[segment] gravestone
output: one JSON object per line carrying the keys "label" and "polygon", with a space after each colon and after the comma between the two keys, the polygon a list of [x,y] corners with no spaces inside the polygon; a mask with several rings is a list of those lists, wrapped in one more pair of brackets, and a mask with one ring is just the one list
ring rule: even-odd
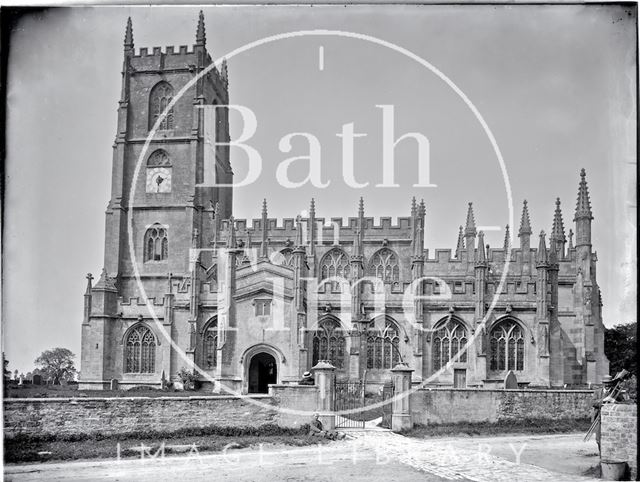
{"label": "gravestone", "polygon": [[507,374],[504,381],[504,389],[518,389],[518,385],[517,378],[515,374],[511,369]]}
{"label": "gravestone", "polygon": [[163,369],[161,376],[161,380],[160,382],[161,386],[161,390],[166,390],[167,388],[167,383],[165,371]]}
{"label": "gravestone", "polygon": [[41,385],[42,383],[42,376],[38,374],[34,374],[32,380],[34,385]]}
{"label": "gravestone", "polygon": [[119,388],[119,383],[117,379],[111,379],[110,384],[110,390],[115,391],[117,391]]}

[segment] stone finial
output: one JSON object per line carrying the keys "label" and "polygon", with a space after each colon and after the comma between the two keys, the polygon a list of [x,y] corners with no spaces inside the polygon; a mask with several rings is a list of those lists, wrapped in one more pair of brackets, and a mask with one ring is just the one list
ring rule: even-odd
{"label": "stone finial", "polygon": [[91,294],[92,284],[93,277],[91,273],[87,273],[86,277],[87,281],[87,285],[86,289],[85,294]]}
{"label": "stone finial", "polygon": [[417,215],[417,209],[416,198],[414,197],[412,197],[411,208],[411,216],[414,217]]}
{"label": "stone finial", "polygon": [[262,217],[265,218],[268,216],[267,202],[266,198],[263,199],[262,208]]}
{"label": "stone finial", "polygon": [[548,264],[548,255],[546,245],[545,233],[542,229],[539,236],[539,245],[536,257],[537,264],[541,266]]}
{"label": "stone finial", "polygon": [[128,17],[125,33],[124,41],[124,45],[125,51],[133,51],[134,49],[134,43],[131,17]]}
{"label": "stone finial", "polygon": [[465,237],[475,237],[477,233],[476,228],[474,215],[472,203],[470,201],[468,204],[468,209],[466,223],[465,233]]}
{"label": "stone finial", "polygon": [[295,247],[299,247],[303,246],[303,238],[302,227],[301,216],[297,214],[296,219],[296,236]]}
{"label": "stone finial", "polygon": [[353,248],[353,256],[361,256],[360,233],[359,229],[354,233]]}
{"label": "stone finial", "polygon": [[486,257],[484,239],[484,233],[485,232],[481,231],[478,234],[478,239],[477,260],[476,258],[477,263],[481,264],[486,262]]}
{"label": "stone finial", "polygon": [[168,292],[170,295],[173,291],[173,275],[170,271],[168,274]]}
{"label": "stone finial", "polygon": [[420,217],[424,217],[426,213],[426,208],[425,204],[424,199],[421,199],[418,209],[418,216]]}
{"label": "stone finial", "polygon": [[510,232],[510,228],[508,224],[507,224],[505,228],[504,248],[505,252],[506,250],[507,252],[511,245]]}
{"label": "stone finial", "polygon": [[573,229],[569,229],[568,240],[568,250],[571,250],[573,247],[573,238],[574,234],[572,230]]}
{"label": "stone finial", "polygon": [[527,200],[523,200],[523,206],[520,226],[518,236],[520,237],[524,236],[528,236],[532,234]]}
{"label": "stone finial", "polygon": [[199,15],[196,36],[196,45],[200,45],[204,46],[206,43],[206,35],[205,30],[204,15],[202,9],[199,13]]}
{"label": "stone finial", "polygon": [[464,231],[463,226],[460,226],[459,229],[457,244],[456,249],[456,257],[458,260],[461,256],[462,251],[463,252],[465,248],[464,241]]}
{"label": "stone finial", "polygon": [[227,248],[231,249],[236,248],[237,245],[236,238],[235,221],[233,216],[231,216],[228,221],[228,229],[227,244]]}
{"label": "stone finial", "polygon": [[584,168],[580,172],[581,181],[580,179],[578,194],[574,221],[582,218],[586,218],[592,221],[593,217],[590,203],[590,199],[586,179],[586,172]]}
{"label": "stone finial", "polygon": [[360,197],[358,207],[358,215],[359,217],[363,217],[364,215],[364,201],[362,197]]}
{"label": "stone finial", "polygon": [[566,240],[564,226],[562,217],[561,204],[559,196],[556,200],[556,209],[555,209],[553,222],[552,231],[550,239],[552,239],[557,242],[560,241],[564,243]]}
{"label": "stone finial", "polygon": [[315,218],[316,211],[315,208],[315,202],[314,198],[311,198],[309,213],[309,217],[311,218]]}

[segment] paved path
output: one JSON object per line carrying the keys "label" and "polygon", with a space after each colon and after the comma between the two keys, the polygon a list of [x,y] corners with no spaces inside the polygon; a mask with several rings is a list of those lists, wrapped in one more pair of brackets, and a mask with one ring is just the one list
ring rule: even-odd
{"label": "paved path", "polygon": [[247,480],[261,482],[276,480],[332,481],[337,480],[351,480],[369,482],[376,479],[390,481],[416,480],[427,481],[463,480],[476,481],[581,481],[594,480],[550,471],[546,469],[518,462],[518,454],[524,459],[524,449],[516,442],[526,437],[512,437],[514,449],[510,460],[490,453],[480,439],[449,438],[415,439],[380,430],[368,430],[360,432],[347,432],[350,439],[325,445],[308,447],[269,447],[234,450],[227,453],[195,454],[143,460],[136,459],[36,464],[5,466],[5,480],[76,480],[131,480],[156,482],[166,480]]}
{"label": "paved path", "polygon": [[397,460],[420,471],[452,480],[499,481],[556,481],[561,480],[569,482],[594,480],[589,478],[555,472],[523,462],[527,447],[522,441],[523,437],[510,437],[513,461],[492,454],[493,450],[487,439],[470,439],[448,438],[419,439],[402,436],[391,432],[366,431],[358,433],[354,442],[361,442],[372,451],[380,453],[379,457],[386,457]]}

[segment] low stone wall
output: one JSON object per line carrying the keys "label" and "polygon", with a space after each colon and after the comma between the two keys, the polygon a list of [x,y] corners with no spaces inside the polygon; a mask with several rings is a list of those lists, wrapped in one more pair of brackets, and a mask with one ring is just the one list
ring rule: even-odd
{"label": "low stone wall", "polygon": [[432,389],[424,388],[411,394],[411,410],[413,423],[422,425],[437,424],[490,422],[494,423],[502,420],[535,419],[569,419],[588,418],[591,413],[593,391],[543,390],[506,390],[468,389]]}
{"label": "low stone wall", "polygon": [[616,404],[603,404],[601,415],[601,459],[609,459],[628,462],[631,474],[630,480],[636,480],[637,474],[637,408],[635,404]]}
{"label": "low stone wall", "polygon": [[[214,397],[170,397],[154,398],[142,397],[120,398],[92,398],[8,399],[4,400],[4,418],[5,438],[10,438],[19,434],[36,435],[63,435],[94,434],[115,435],[132,432],[157,431],[174,431],[179,429],[215,426],[220,427],[257,427],[269,424],[295,428],[310,421],[310,414],[315,410],[318,393],[317,387],[291,386],[272,386],[270,395],[260,395],[249,397],[222,396]],[[304,412],[299,414],[278,411],[280,407]]]}
{"label": "low stone wall", "polygon": [[318,386],[291,385],[270,385],[269,389],[269,393],[272,397],[274,406],[278,408],[276,422],[279,426],[297,428],[304,424],[310,423],[313,413],[318,410],[320,393]]}

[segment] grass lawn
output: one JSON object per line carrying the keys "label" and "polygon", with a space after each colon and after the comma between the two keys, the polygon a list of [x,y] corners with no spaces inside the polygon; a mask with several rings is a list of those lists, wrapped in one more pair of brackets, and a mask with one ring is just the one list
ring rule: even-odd
{"label": "grass lawn", "polygon": [[588,419],[565,420],[531,419],[524,419],[520,420],[511,420],[494,423],[467,423],[432,425],[416,425],[413,429],[402,432],[403,435],[417,438],[455,436],[483,436],[503,434],[546,434],[580,432],[586,433],[592,422]]}
{"label": "grass lawn", "polygon": [[330,441],[319,437],[309,437],[307,427],[296,430],[270,426],[257,429],[220,429],[215,427],[168,433],[127,434],[119,436],[102,437],[98,436],[52,437],[37,438],[31,437],[19,437],[4,440],[4,454],[6,463],[41,462],[51,460],[69,460],[111,458],[140,458],[142,445],[145,458],[155,455],[164,446],[164,454],[190,454],[221,451],[225,449],[237,449],[261,444],[278,444],[294,446],[303,446],[328,443]]}

